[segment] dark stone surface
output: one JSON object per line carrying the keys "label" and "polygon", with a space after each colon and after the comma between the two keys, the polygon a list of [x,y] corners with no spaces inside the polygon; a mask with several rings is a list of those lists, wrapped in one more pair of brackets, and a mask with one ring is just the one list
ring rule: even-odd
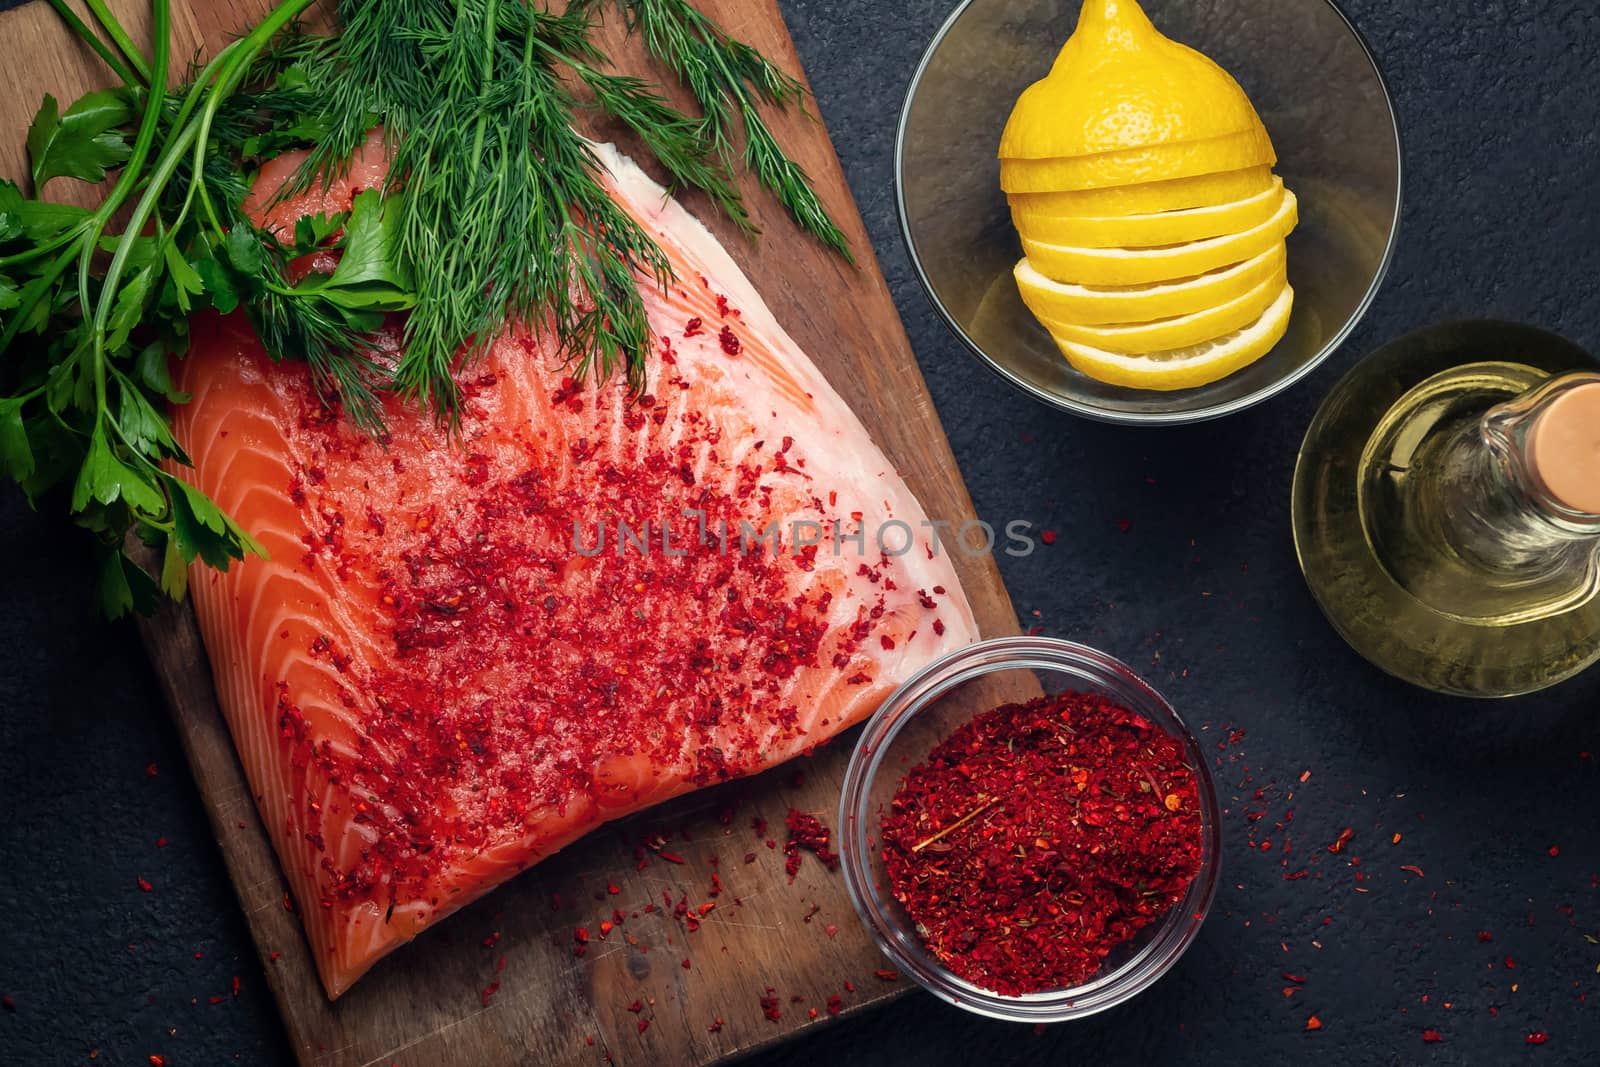
{"label": "dark stone surface", "polygon": [[[1351,0],[1345,5],[1377,51],[1404,121],[1408,199],[1400,251],[1388,284],[1353,339],[1321,372],[1271,404],[1207,427],[1143,433],[1097,426],[1031,405],[980,368],[942,330],[911,276],[893,213],[891,147],[901,93],[950,0],[786,0],[783,4],[981,515],[1029,518],[1060,533],[1054,549],[1001,565],[1025,624],[1098,645],[1144,669],[1193,722],[1247,731],[1222,757],[1228,805],[1225,886],[1195,949],[1142,999],[1091,1020],[1041,1033],[979,1020],[920,996],[790,1045],[758,1062],[942,1063],[1255,1064],[1323,1057],[1351,1063],[1594,1063],[1600,1054],[1600,948],[1583,935],[1600,933],[1600,671],[1541,696],[1491,706],[1432,697],[1382,677],[1346,649],[1318,615],[1295,568],[1286,510],[1294,450],[1317,401],[1358,355],[1422,322],[1488,314],[1538,323],[1600,351],[1600,228],[1592,199],[1600,181],[1600,18],[1590,0],[1451,0],[1423,5]],[[6,489],[0,551],[12,564],[0,612],[0,961],[0,1063],[79,1063],[143,1064],[156,1051],[174,1065],[286,1062],[286,1044],[172,730],[131,631],[89,620],[82,541],[53,516],[33,515]],[[1251,825],[1255,788],[1269,786],[1266,818]],[[1357,833],[1344,856],[1325,851],[1344,826]],[[243,992],[213,1006],[237,973]],[[1530,1030],[1549,1032],[1543,1048],[1524,1045]],[[1288,833],[1271,828],[1292,809]]]}

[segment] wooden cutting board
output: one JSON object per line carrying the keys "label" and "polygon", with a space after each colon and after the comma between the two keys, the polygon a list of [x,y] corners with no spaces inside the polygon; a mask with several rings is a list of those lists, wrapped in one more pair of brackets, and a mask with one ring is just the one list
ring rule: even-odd
{"label": "wooden cutting board", "polygon": [[[906,984],[874,977],[886,964],[852,911],[841,876],[808,857],[791,885],[784,872],[783,819],[790,807],[815,813],[832,827],[854,730],[813,757],[747,781],[705,791],[600,830],[390,955],[335,1004],[326,1001],[296,917],[285,909],[285,885],[218,708],[193,614],[186,606],[169,606],[142,629],[297,1057],[305,1067],[347,1067],[601,1063],[710,1064],[829,1023],[828,1000],[837,994],[847,1015],[903,992]],[[854,269],[799,233],[772,200],[746,181],[751,207],[766,237],[753,244],[694,196],[686,203],[714,228],[782,322],[859,414],[934,519],[970,520],[973,509],[823,124],[790,114],[773,122],[780,141],[813,178],[860,260]],[[0,176],[23,177],[25,128],[45,91],[66,102],[109,79],[92,54],[75,43],[48,5],[35,3],[0,15],[0,38],[15,61],[0,71]],[[173,55],[209,54],[269,7],[265,0],[176,3]],[[801,67],[775,0],[697,0],[701,9],[796,75]],[[956,554],[962,581],[986,636],[1016,633],[1016,618],[992,560]],[[662,901],[707,902],[714,858],[724,888],[698,932],[687,934]],[[619,68],[656,76],[614,16],[605,37]],[[130,28],[148,26],[147,3],[111,0]],[[678,865],[647,849],[641,869],[634,848],[653,834],[666,838]],[[574,957],[574,930],[582,925],[593,939],[584,958]],[[766,1019],[759,1001],[771,986],[782,1018]],[[600,925],[616,908],[627,920],[600,941]],[[55,182],[52,196],[71,195],[71,182]]]}

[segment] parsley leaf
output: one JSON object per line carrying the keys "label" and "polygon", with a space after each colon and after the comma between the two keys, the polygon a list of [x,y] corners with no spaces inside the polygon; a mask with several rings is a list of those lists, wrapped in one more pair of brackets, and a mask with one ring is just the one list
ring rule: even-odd
{"label": "parsley leaf", "polygon": [[54,177],[65,176],[92,183],[103,181],[107,172],[128,160],[132,149],[121,129],[133,121],[135,114],[125,90],[93,91],[74,102],[63,115],[55,98],[47,94],[30,127],[27,143],[36,190]]}

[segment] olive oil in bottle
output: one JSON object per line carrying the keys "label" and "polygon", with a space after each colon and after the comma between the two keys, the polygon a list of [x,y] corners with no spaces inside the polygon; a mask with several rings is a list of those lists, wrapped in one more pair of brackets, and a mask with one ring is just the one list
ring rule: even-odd
{"label": "olive oil in bottle", "polygon": [[1365,657],[1395,676],[1442,693],[1486,697],[1516,695],[1554,685],[1600,660],[1600,365],[1572,344],[1533,328],[1486,322],[1439,326],[1397,341],[1357,365],[1330,394],[1308,432],[1294,477],[1293,518],[1297,552],[1311,591],[1337,630]]}

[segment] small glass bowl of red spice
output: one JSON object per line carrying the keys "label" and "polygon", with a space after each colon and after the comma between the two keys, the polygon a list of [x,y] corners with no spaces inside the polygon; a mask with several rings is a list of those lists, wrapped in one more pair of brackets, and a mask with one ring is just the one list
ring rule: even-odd
{"label": "small glass bowl of red spice", "polygon": [[1020,637],[981,642],[934,662],[899,688],[864,728],[845,776],[840,816],[842,865],[854,907],[894,965],[935,994],[979,1015],[1032,1023],[1063,1021],[1103,1011],[1142,992],[1172,967],[1194,940],[1214,898],[1219,876],[1220,809],[1204,753],[1169,703],[1125,664],[1090,647],[1048,638]]}

